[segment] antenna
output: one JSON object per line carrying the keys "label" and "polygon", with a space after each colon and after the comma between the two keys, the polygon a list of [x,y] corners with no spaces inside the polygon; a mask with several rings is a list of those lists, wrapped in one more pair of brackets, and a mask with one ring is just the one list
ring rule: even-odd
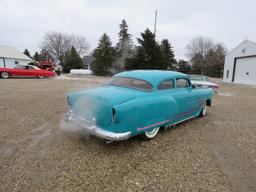
{"label": "antenna", "polygon": [[157,16],[157,9],[155,12],[155,17],[154,30],[154,35],[156,35],[156,30]]}

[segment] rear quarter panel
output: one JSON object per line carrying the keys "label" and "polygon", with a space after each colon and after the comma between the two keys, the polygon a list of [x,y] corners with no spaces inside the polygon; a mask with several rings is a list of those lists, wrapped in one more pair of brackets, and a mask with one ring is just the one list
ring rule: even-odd
{"label": "rear quarter panel", "polygon": [[147,97],[146,96],[135,99],[117,106],[115,106],[117,116],[116,117],[117,125],[121,132],[131,131],[133,136],[141,133],[147,130],[166,124],[168,122],[163,122],[176,113],[178,106],[174,99],[170,96],[163,95],[155,93],[149,93]]}

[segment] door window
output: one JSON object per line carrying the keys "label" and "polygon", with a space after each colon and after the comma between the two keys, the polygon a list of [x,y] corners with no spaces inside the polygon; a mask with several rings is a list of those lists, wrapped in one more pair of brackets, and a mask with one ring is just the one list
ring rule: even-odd
{"label": "door window", "polygon": [[181,78],[180,79],[176,79],[176,88],[185,88],[190,86],[190,84],[188,80],[189,79]]}

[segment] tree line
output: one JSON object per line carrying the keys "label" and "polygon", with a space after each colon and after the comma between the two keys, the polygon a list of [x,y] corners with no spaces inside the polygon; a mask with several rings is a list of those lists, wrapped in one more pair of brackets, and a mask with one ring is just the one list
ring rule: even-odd
{"label": "tree line", "polygon": [[[186,48],[186,53],[190,61],[182,60],[176,60],[173,48],[168,39],[164,39],[160,42],[157,41],[155,34],[148,29],[141,33],[139,38],[137,38],[137,45],[133,44],[132,36],[128,31],[127,21],[123,20],[119,26],[118,39],[117,45],[113,46],[110,38],[105,32],[100,38],[97,47],[93,50],[91,54],[94,58],[91,69],[95,75],[112,75],[121,71],[139,69],[151,69],[172,70],[187,73],[201,74],[216,77],[221,77],[223,72],[224,62],[226,53],[226,49],[223,44],[214,42],[210,38],[202,37],[196,37],[189,42]],[[81,56],[87,52],[89,48],[87,41],[83,37],[54,32],[48,32],[43,38],[41,45],[41,53],[36,52],[32,58],[37,61],[40,60],[45,60],[50,58],[56,61],[62,66],[64,72],[68,72],[72,69],[78,69],[83,68]],[[31,57],[29,52],[27,49],[23,53]]]}

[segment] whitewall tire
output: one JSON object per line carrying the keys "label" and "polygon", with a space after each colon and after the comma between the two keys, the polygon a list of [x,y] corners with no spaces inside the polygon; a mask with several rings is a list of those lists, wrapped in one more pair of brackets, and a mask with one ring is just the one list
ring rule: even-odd
{"label": "whitewall tire", "polygon": [[202,107],[201,111],[199,115],[199,117],[202,117],[206,115],[207,110],[206,105],[206,101],[204,101]]}
{"label": "whitewall tire", "polygon": [[152,130],[150,131],[145,131],[142,136],[143,136],[144,139],[152,139],[158,134],[160,127],[157,127]]}
{"label": "whitewall tire", "polygon": [[6,79],[10,77],[8,76],[10,76],[8,72],[2,72],[1,74],[1,78]]}

